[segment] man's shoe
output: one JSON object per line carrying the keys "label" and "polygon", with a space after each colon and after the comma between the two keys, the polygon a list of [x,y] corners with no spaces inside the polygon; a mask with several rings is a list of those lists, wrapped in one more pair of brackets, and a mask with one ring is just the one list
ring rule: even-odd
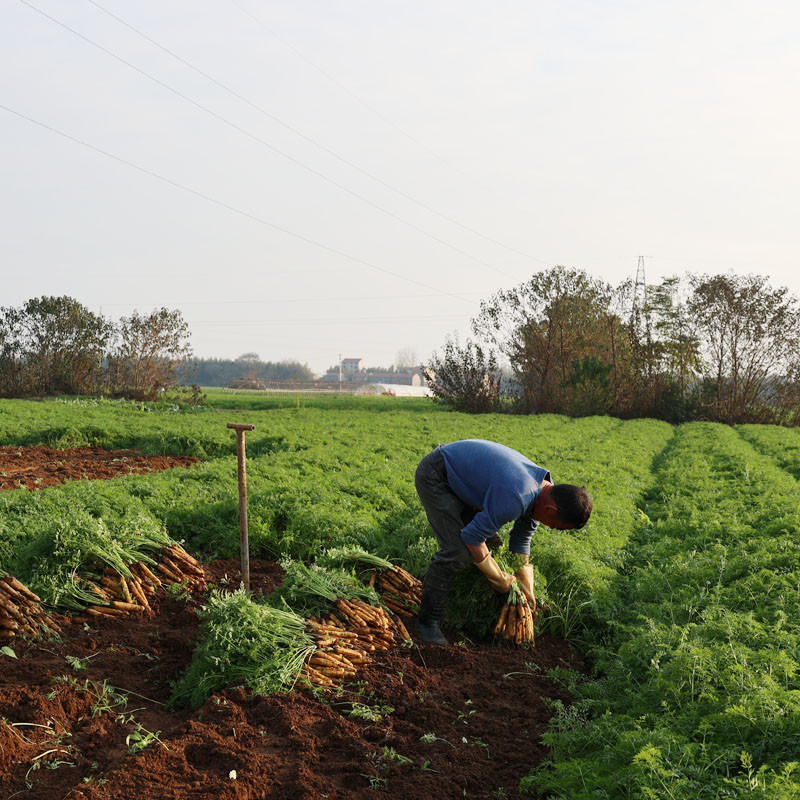
{"label": "man's shoe", "polygon": [[450,581],[446,575],[441,575],[436,565],[431,564],[425,577],[422,588],[420,608],[415,625],[415,630],[424,642],[440,645],[450,645],[442,633],[439,625],[445,606]]}
{"label": "man's shoe", "polygon": [[448,641],[443,634],[437,622],[433,621],[429,624],[423,624],[418,619],[414,626],[416,631],[424,642],[439,645],[449,645]]}

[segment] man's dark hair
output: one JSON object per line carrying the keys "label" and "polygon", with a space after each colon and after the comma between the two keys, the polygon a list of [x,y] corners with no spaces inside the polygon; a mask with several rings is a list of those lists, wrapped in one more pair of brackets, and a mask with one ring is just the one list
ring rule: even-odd
{"label": "man's dark hair", "polygon": [[583,528],[593,511],[593,502],[585,487],[563,483],[553,485],[552,497],[557,507],[559,518],[565,523],[572,525],[577,529]]}

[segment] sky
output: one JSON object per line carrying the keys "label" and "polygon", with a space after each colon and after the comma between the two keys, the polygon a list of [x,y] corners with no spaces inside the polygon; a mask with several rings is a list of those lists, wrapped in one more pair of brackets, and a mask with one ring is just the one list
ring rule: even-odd
{"label": "sky", "polygon": [[755,273],[800,295],[800,5],[790,0],[661,1],[371,0],[260,2],[253,0],[71,0],[1,0],[0,22],[0,306],[17,306],[40,295],[67,295],[111,319],[164,307],[180,310],[189,325],[195,356],[226,358],[256,351],[264,361],[297,360],[320,373],[343,357],[360,357],[372,366],[390,366],[404,350],[424,361],[452,335],[464,341],[481,302],[557,264],[579,268],[614,285],[634,276],[641,255],[649,284],[675,274]]}

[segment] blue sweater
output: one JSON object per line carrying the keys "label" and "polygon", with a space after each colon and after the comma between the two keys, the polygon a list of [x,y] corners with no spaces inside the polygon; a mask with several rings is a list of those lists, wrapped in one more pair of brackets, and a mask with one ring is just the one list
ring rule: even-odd
{"label": "blue sweater", "polygon": [[513,449],[491,441],[472,439],[443,444],[440,449],[445,461],[449,485],[458,498],[468,505],[479,510],[471,522],[462,529],[461,538],[466,544],[479,545],[506,523],[516,520],[509,538],[509,547],[512,552],[526,554],[530,553],[530,539],[538,524],[532,517],[532,510],[545,480],[551,481],[550,473]]}

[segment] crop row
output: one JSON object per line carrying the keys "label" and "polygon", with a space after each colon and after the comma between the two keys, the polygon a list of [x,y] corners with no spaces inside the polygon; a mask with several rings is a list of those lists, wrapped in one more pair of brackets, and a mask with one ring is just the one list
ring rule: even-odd
{"label": "crop row", "polygon": [[612,585],[617,602],[607,609],[607,631],[592,650],[599,679],[575,688],[583,699],[561,715],[547,738],[552,748],[550,764],[533,772],[527,786],[568,798],[664,797],[669,798],[741,797],[788,798],[800,795],[800,561],[798,481],[726,427],[702,422],[682,426],[661,458],[646,508],[649,520],[643,519],[628,548],[628,560]]}
{"label": "crop row", "polygon": [[742,425],[737,427],[737,432],[757,450],[771,457],[784,469],[791,473],[796,479],[800,480],[800,429],[766,425]]}

